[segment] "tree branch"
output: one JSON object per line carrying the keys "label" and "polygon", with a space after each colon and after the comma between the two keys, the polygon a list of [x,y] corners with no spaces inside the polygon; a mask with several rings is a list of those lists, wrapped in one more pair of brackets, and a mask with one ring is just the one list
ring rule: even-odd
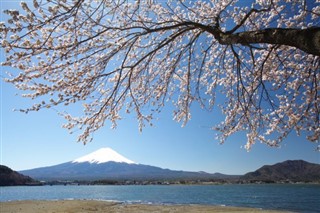
{"label": "tree branch", "polygon": [[251,31],[243,32],[232,34],[224,33],[220,33],[220,37],[217,38],[220,44],[230,45],[235,44],[240,44],[245,45],[261,43],[269,44],[286,45],[295,47],[306,52],[307,53],[315,55],[320,56],[320,27],[311,27],[313,28],[301,29],[293,29],[275,28],[271,28],[255,31]]}

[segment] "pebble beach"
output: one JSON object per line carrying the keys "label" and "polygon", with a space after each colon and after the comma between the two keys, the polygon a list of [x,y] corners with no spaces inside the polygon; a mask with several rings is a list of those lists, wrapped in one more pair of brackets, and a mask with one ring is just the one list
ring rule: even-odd
{"label": "pebble beach", "polygon": [[41,213],[45,212],[48,213],[71,213],[75,212],[80,213],[94,212],[99,213],[146,213],[153,212],[160,213],[164,212],[169,213],[199,213],[222,212],[256,212],[263,213],[268,212],[272,213],[281,212],[279,211],[265,210],[249,208],[218,206],[192,205],[159,205],[137,204],[131,204],[116,202],[99,201],[91,200],[61,200],[57,201],[18,201],[0,202],[0,213]]}

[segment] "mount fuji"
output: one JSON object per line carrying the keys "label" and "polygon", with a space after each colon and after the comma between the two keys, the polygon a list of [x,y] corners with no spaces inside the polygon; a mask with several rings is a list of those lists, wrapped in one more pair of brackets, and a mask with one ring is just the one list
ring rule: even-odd
{"label": "mount fuji", "polygon": [[19,172],[38,180],[43,180],[47,181],[54,180],[100,180],[104,179],[113,180],[172,180],[176,179],[203,180],[215,178],[221,178],[221,174],[211,174],[203,172],[190,172],[170,170],[148,165],[139,164],[126,158],[110,148],[101,148],[101,149],[79,158],[72,161],[52,166],[20,171]]}

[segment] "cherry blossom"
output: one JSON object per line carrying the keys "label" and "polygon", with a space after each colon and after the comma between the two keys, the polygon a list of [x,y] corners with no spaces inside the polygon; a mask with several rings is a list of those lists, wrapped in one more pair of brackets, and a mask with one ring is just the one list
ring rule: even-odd
{"label": "cherry blossom", "polygon": [[[4,11],[10,18],[5,22],[0,23],[0,43],[6,54],[6,59],[1,65],[16,68],[21,71],[8,73],[7,82],[14,84],[17,89],[24,91],[23,97],[34,99],[36,104],[20,111],[26,112],[55,107],[59,105],[71,105],[80,103],[83,108],[83,115],[73,115],[66,112],[59,112],[68,122],[62,126],[72,131],[80,129],[79,141],[86,143],[92,139],[92,133],[104,126],[107,120],[111,121],[114,129],[124,113],[136,113],[140,131],[146,124],[151,124],[155,116],[169,102],[174,104],[173,119],[185,125],[192,118],[191,105],[197,101],[203,108],[214,111],[219,106],[226,119],[212,129],[218,132],[217,138],[222,144],[231,135],[241,131],[247,133],[247,142],[245,147],[249,150],[254,143],[260,142],[277,147],[293,130],[297,134],[305,134],[310,142],[319,143],[320,133],[320,4],[319,0],[269,0],[265,1],[257,0],[248,1],[228,0],[169,1],[109,0],[33,0],[32,3],[21,2],[21,9]],[[216,97],[222,97],[223,103],[216,103]]]}

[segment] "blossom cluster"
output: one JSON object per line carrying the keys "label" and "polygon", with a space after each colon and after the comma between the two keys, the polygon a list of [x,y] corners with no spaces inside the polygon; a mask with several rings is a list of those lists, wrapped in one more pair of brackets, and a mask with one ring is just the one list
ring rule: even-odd
{"label": "blossom cluster", "polygon": [[293,129],[298,134],[305,133],[311,142],[319,142],[320,134],[320,58],[293,46],[266,43],[246,44],[240,43],[224,44],[219,41],[221,35],[245,32],[258,32],[271,28],[287,28],[304,29],[320,25],[320,2],[299,0],[256,0],[251,4],[236,0],[163,1],[89,0],[33,0],[32,4],[21,2],[21,10],[5,10],[10,17],[6,23],[0,23],[0,34],[1,44],[7,55],[2,65],[18,68],[21,72],[8,74],[7,82],[14,84],[19,90],[25,91],[24,97],[32,98],[37,102],[23,112],[35,111],[45,108],[81,103],[84,113],[79,116],[60,112],[68,122],[63,126],[71,131],[78,128],[82,130],[79,140],[85,143],[91,140],[92,133],[104,126],[106,121],[111,120],[113,129],[123,113],[136,112],[140,130],[153,120],[167,102],[172,102],[176,107],[173,113],[174,119],[184,125],[192,118],[190,108],[193,102],[199,102],[202,108],[212,109],[217,105],[216,96],[223,97],[223,103],[218,104],[226,119],[213,128],[219,132],[218,138],[222,144],[231,134],[243,131],[247,133],[246,149],[250,149],[252,145],[258,141],[277,147]]}

